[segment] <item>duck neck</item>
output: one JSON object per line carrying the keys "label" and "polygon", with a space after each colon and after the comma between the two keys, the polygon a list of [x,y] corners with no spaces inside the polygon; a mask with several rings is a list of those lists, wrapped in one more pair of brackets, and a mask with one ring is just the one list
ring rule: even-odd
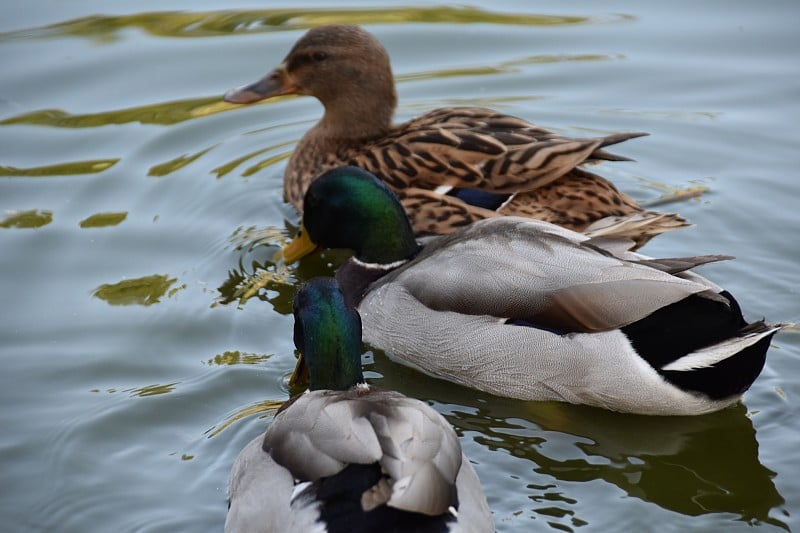
{"label": "duck neck", "polygon": [[333,390],[346,390],[364,381],[361,366],[361,320],[356,310],[347,304],[336,282],[330,278],[316,278],[301,288],[295,297],[294,308],[295,319],[294,342],[308,368],[310,390],[328,389]]}
{"label": "duck neck", "polygon": [[342,95],[334,101],[324,102],[325,112],[323,117],[315,128],[325,137],[343,142],[355,142],[359,143],[386,135],[390,131],[396,104],[396,94],[394,88],[391,84],[389,87],[366,89],[355,95]]}
{"label": "duck neck", "polygon": [[366,264],[353,257],[342,265],[335,273],[335,277],[342,290],[346,303],[353,307],[358,307],[371,284],[380,279],[393,270],[406,263],[406,261],[402,261],[397,264],[382,265]]}

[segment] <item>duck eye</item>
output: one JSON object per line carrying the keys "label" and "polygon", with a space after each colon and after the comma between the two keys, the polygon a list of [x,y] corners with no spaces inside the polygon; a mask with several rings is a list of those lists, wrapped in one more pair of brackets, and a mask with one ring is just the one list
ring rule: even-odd
{"label": "duck eye", "polygon": [[326,52],[321,51],[317,51],[312,54],[312,56],[313,60],[317,62],[323,61],[323,60],[327,59],[328,55]]}

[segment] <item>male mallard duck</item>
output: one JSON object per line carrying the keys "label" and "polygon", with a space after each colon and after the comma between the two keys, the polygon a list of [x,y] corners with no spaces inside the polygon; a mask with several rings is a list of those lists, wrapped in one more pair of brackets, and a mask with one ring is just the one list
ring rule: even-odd
{"label": "male mallard duck", "polygon": [[499,217],[481,221],[419,247],[402,207],[393,193],[375,177],[355,166],[331,170],[313,182],[306,193],[300,235],[283,249],[284,259],[289,264],[319,246],[354,250],[354,256],[336,272],[347,298],[358,305],[363,324],[364,340],[400,362],[430,374],[501,396],[530,400],[558,400],[644,414],[699,414],[717,410],[736,402],[762,370],[771,337],[784,324],[746,323],[734,296],[688,269],[727,256],[651,259],[626,250],[623,240],[587,236],[541,221],[516,217]]}
{"label": "male mallard duck", "polygon": [[468,460],[463,456],[457,436],[445,419],[427,404],[395,392],[373,388],[364,382],[361,369],[361,323],[357,311],[346,303],[334,278],[318,278],[302,286],[294,300],[294,342],[301,354],[297,368],[307,365],[311,390],[285,403],[264,434],[250,442],[236,459],[232,470],[229,489],[230,506],[225,526],[225,532],[256,532],[341,531],[356,532],[457,531],[481,533],[494,530],[490,511],[478,479]]}
{"label": "male mallard duck", "polygon": [[303,196],[310,183],[325,170],[345,165],[359,166],[378,176],[394,190],[404,205],[417,235],[444,234],[471,222],[500,215],[517,215],[540,219],[592,235],[619,235],[635,239],[640,245],[659,233],[688,225],[682,217],[644,210],[607,180],[577,167],[583,163],[601,160],[626,160],[602,148],[646,134],[625,133],[599,138],[565,138],[515,117],[482,108],[443,108],[432,111],[403,124],[391,125],[397,99],[388,54],[375,37],[358,26],[332,25],[311,29],[297,42],[281,65],[258,82],[226,92],[224,99],[232,103],[249,103],[280,95],[294,94],[315,96],[325,107],[324,117],[302,137],[290,159],[284,175],[284,197],[300,210]]}

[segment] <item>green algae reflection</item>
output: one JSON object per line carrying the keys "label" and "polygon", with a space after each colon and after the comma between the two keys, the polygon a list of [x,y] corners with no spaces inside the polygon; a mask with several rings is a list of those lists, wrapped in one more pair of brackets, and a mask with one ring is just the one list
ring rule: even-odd
{"label": "green algae reflection", "polygon": [[238,351],[226,351],[221,354],[218,354],[207,361],[207,365],[218,365],[220,366],[245,364],[250,365],[260,363],[269,359],[272,355],[245,353]]}
{"label": "green algae reflection", "polygon": [[211,438],[218,435],[234,423],[250,416],[258,415],[261,417],[273,416],[286,400],[265,400],[247,406],[239,410],[220,423],[208,429],[205,433],[206,437]]}
{"label": "green algae reflection", "polygon": [[90,216],[80,222],[79,225],[82,228],[98,228],[102,227],[115,226],[123,222],[127,217],[127,212],[111,212],[107,213],[98,213]]}
{"label": "green algae reflection", "polygon": [[[170,278],[166,275],[152,275],[139,278],[124,280],[117,283],[101,285],[95,289],[92,295],[112,305],[139,305],[148,306],[159,302],[160,300],[177,280],[176,278]],[[183,287],[178,287],[168,291],[170,296]]]}
{"label": "green algae reflection", "polygon": [[422,6],[402,8],[394,7],[363,9],[333,9],[317,8],[249,10],[245,11],[169,12],[151,12],[117,16],[89,16],[42,27],[10,32],[0,35],[6,39],[17,37],[31,38],[62,37],[67,36],[90,39],[100,43],[113,43],[125,29],[133,28],[155,36],[179,38],[203,38],[245,33],[260,33],[303,29],[324,24],[346,23],[367,25],[372,24],[433,23],[460,24],[492,24],[524,26],[555,26],[626,21],[631,20],[633,16],[621,14],[582,16],[494,12],[469,6]]}
{"label": "green algae reflection", "polygon": [[[0,120],[0,126],[22,124],[67,128],[90,128],[131,123],[171,125],[200,117],[208,116],[237,107],[237,105],[223,102],[219,96],[172,101],[88,114],[73,114],[57,109],[39,110]],[[118,161],[118,159],[85,162],[94,166],[106,164],[104,169]],[[19,175],[1,173],[4,167],[0,167],[0,175]],[[80,168],[82,174],[89,171]],[[20,169],[12,169],[15,173]]]}
{"label": "green algae reflection", "polygon": [[116,164],[120,159],[93,160],[61,163],[57,164],[38,167],[21,168],[9,166],[4,166],[0,165],[0,177],[39,177],[68,176],[86,174],[96,174],[104,171]]}
{"label": "green algae reflection", "polygon": [[51,223],[53,218],[51,210],[35,210],[9,212],[6,217],[0,222],[0,228],[19,228],[23,229],[32,228],[38,228]]}

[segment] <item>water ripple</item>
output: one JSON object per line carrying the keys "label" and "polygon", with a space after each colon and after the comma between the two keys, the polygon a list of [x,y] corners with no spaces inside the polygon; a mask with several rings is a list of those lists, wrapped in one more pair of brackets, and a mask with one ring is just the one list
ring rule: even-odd
{"label": "water ripple", "polygon": [[487,24],[526,26],[556,26],[629,22],[636,19],[632,15],[616,14],[585,16],[495,12],[468,6],[440,6],[436,7],[420,7],[364,9],[276,9],[240,11],[182,12],[151,12],[117,16],[89,16],[43,27],[0,33],[0,40],[70,37],[86,38],[102,43],[114,42],[123,30],[134,28],[159,37],[204,38],[229,35],[233,33],[244,34],[304,29],[320,25],[337,23],[366,24],[434,23],[441,24]]}

